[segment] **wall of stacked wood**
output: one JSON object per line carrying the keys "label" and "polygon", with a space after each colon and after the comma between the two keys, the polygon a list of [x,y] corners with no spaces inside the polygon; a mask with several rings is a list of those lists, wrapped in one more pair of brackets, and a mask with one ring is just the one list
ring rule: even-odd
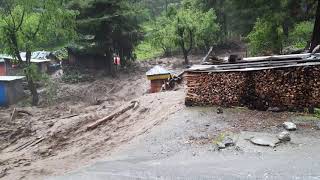
{"label": "wall of stacked wood", "polygon": [[247,106],[250,108],[262,110],[266,110],[270,107],[276,107],[291,110],[299,110],[307,108],[320,107],[320,66],[309,66],[305,67],[297,67],[263,70],[258,71],[238,72],[187,72],[185,76],[187,84],[187,94],[185,102],[187,106],[206,106],[210,105],[227,107],[234,106]]}

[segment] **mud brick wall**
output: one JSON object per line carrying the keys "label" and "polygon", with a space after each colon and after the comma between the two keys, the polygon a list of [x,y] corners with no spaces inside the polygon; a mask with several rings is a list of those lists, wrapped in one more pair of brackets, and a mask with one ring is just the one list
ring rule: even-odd
{"label": "mud brick wall", "polygon": [[188,72],[185,76],[187,83],[187,93],[185,101],[187,106],[208,106],[208,105],[229,107],[232,106],[247,106],[254,109],[265,110],[271,107],[277,107],[290,110],[300,110],[306,108],[320,107],[320,66],[308,66],[306,67],[296,67],[262,70],[257,71],[237,72]]}

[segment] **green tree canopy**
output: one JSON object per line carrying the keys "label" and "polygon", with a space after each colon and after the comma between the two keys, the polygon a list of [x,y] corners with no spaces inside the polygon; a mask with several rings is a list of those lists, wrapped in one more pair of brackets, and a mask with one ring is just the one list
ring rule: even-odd
{"label": "green tree canopy", "polygon": [[[33,104],[36,105],[39,99],[36,88],[34,83],[36,75],[35,75],[31,65],[31,57],[32,51],[50,47],[52,47],[67,43],[75,36],[75,22],[76,12],[64,9],[63,1],[59,0],[3,0],[1,5],[0,14],[0,39],[2,43],[1,51],[11,55],[17,59],[20,65],[25,65],[26,67],[25,72],[30,90],[33,96]],[[19,52],[26,52],[26,58],[24,62]]]}

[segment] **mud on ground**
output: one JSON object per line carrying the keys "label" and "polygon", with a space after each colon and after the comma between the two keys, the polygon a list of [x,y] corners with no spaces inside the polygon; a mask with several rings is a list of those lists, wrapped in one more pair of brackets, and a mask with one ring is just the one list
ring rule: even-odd
{"label": "mud on ground", "polygon": [[[56,103],[50,106],[36,107],[23,107],[17,106],[17,110],[29,111],[31,115],[20,112],[14,120],[10,122],[10,115],[14,107],[0,110],[0,179],[41,179],[46,176],[59,175],[95,162],[101,158],[107,157],[110,153],[118,147],[129,142],[136,137],[151,131],[163,122],[169,121],[168,117],[172,114],[179,116],[180,111],[186,112],[187,116],[180,117],[182,125],[188,127],[191,122],[195,128],[185,131],[183,139],[190,143],[198,145],[211,143],[220,133],[228,131],[237,132],[244,130],[253,131],[275,131],[281,123],[298,115],[293,113],[278,113],[251,111],[237,108],[228,110],[223,115],[217,115],[215,109],[203,111],[195,108],[189,109],[184,106],[184,100],[185,90],[183,85],[179,87],[177,91],[164,92],[155,94],[147,94],[149,83],[145,76],[145,72],[154,65],[160,64],[178,73],[182,71],[183,67],[180,63],[184,60],[180,58],[165,58],[139,63],[137,70],[119,74],[117,78],[98,76],[95,81],[76,84],[66,84],[57,80],[59,89]],[[105,117],[130,104],[132,100],[139,101],[139,106],[126,112],[120,116],[109,121],[91,131],[87,131],[87,126],[101,118]],[[200,57],[191,57],[195,63],[201,59]],[[210,117],[214,119],[214,126],[210,122]],[[312,130],[313,127],[306,127]]]}

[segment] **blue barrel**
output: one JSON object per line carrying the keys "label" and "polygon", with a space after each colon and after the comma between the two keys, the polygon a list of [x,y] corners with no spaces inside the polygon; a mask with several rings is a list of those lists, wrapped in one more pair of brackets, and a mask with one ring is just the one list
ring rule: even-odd
{"label": "blue barrel", "polygon": [[7,105],[7,101],[6,88],[5,83],[1,82],[0,83],[0,106],[5,106]]}

